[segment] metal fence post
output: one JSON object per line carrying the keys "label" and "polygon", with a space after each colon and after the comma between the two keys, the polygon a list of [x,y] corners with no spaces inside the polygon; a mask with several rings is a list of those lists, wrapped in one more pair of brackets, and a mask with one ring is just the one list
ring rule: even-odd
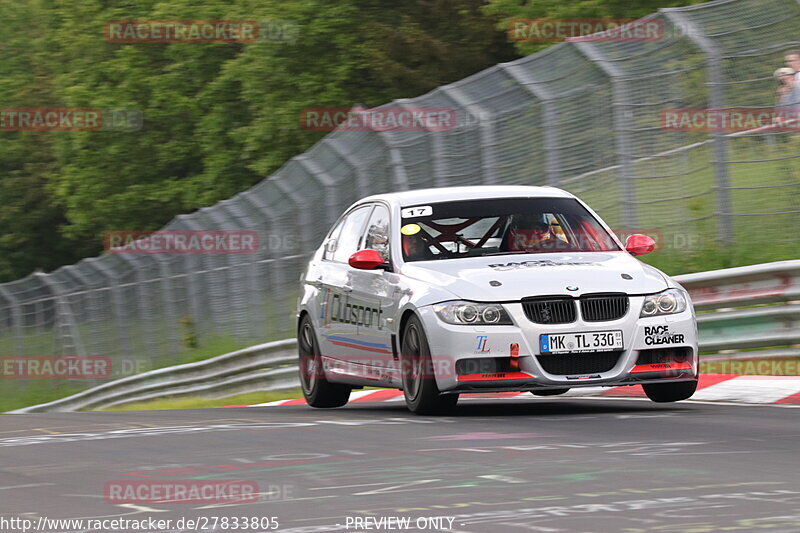
{"label": "metal fence post", "polygon": [[[435,185],[439,187],[447,185],[447,172],[443,154],[441,132],[436,130],[432,130],[426,127],[425,130],[431,143],[431,152],[433,156],[432,166],[433,168],[433,180]],[[398,106],[404,109],[410,109],[407,99],[399,99],[394,101]]]}
{"label": "metal fence post", "polygon": [[[239,261],[231,267],[234,279],[245,278],[244,291],[246,295],[245,311],[246,317],[241,322],[246,324],[246,332],[242,335],[248,339],[263,340],[263,299],[258,297],[260,288],[257,280],[258,256],[269,244],[269,236],[262,241],[263,227],[263,221],[257,217],[249,216],[244,208],[250,203],[240,194],[231,199],[223,201],[218,204],[218,209],[224,212],[228,219],[236,222],[242,230],[255,231],[258,235],[259,247],[253,254],[234,255]],[[244,270],[244,276],[240,273]]]}
{"label": "metal fence post", "polygon": [[[249,307],[249,323],[250,337],[264,341],[269,334],[267,327],[269,317],[264,307],[265,301],[261,294],[265,281],[259,278],[259,266],[265,261],[258,258],[263,254],[266,258],[271,246],[271,235],[265,232],[263,227],[266,217],[261,209],[245,191],[236,196],[240,204],[258,213],[257,217],[249,216],[250,229],[255,228],[259,238],[259,249],[257,254],[252,254],[248,266],[247,278],[250,293],[252,296]],[[282,287],[278,287],[273,280],[269,294],[264,290],[264,294],[282,295]],[[241,212],[246,212],[242,207]]]}
{"label": "metal fence post", "polygon": [[167,331],[167,334],[171,343],[173,355],[178,356],[181,351],[181,344],[178,333],[177,328],[180,319],[175,306],[175,294],[173,288],[172,274],[169,267],[169,259],[156,254],[155,259],[158,266],[158,270],[162,285],[161,295],[163,304],[163,310],[169,319]]}
{"label": "metal fence post", "polygon": [[517,65],[507,63],[498,65],[524,89],[540,102],[543,107],[544,117],[544,138],[548,185],[559,186],[561,181],[560,172],[560,157],[558,145],[558,132],[556,124],[558,115],[555,107],[553,95],[546,89],[538,84],[530,75],[528,71],[521,68]]}
{"label": "metal fence post", "polygon": [[111,291],[111,298],[113,309],[113,317],[117,330],[117,334],[122,356],[132,357],[132,352],[130,343],[128,330],[121,320],[122,315],[123,301],[120,295],[119,283],[110,268],[103,264],[102,257],[96,258],[87,258],[86,263],[105,276]]}
{"label": "metal fence post", "polygon": [[[62,338],[62,347],[63,355],[87,355],[84,349],[76,323],[69,303],[66,299],[58,283],[50,280],[49,275],[42,272],[34,272],[34,275],[47,287],[52,291],[55,303],[55,327],[58,332],[65,328],[70,340],[68,341]],[[75,352],[74,354],[66,353],[71,350]]]}
{"label": "metal fence post", "polygon": [[[204,277],[198,254],[187,254],[185,263],[187,268],[186,275],[186,287],[189,317],[194,325],[198,341],[199,342],[206,331],[205,322],[205,316],[202,311],[208,311],[207,299],[204,303],[202,300],[208,298],[208,291],[203,287]],[[171,224],[179,225],[183,228],[188,228],[189,231],[196,231],[200,230],[199,226],[196,224],[190,215],[183,214],[177,216]]]}
{"label": "metal fence post", "polygon": [[[297,212],[299,213],[301,243],[299,249],[302,254],[311,250],[312,232],[312,228],[314,224],[313,209],[301,209]],[[289,197],[296,206],[301,206],[304,198],[287,183],[283,180],[275,178],[274,183],[279,189]]]}
{"label": "metal fence post", "polygon": [[341,142],[336,135],[331,135],[320,141],[324,143],[353,169],[358,189],[365,192],[369,191],[369,176],[367,176],[361,163],[348,152],[344,149]]}
{"label": "metal fence post", "polygon": [[318,184],[326,191],[326,214],[328,218],[328,223],[332,224],[338,217],[342,208],[340,205],[340,196],[339,191],[336,187],[336,180],[332,177],[319,166],[316,161],[304,154],[293,158],[306,173],[313,177]]}
{"label": "metal fence post", "polygon": [[389,151],[391,164],[393,173],[394,183],[398,190],[409,190],[409,185],[408,178],[405,169],[401,153],[394,143],[390,133],[386,132],[377,132],[376,134],[386,146]]}
{"label": "metal fence post", "polygon": [[14,297],[1,283],[0,285],[0,294],[8,301],[13,322],[14,336],[14,342],[17,353],[17,355],[24,355],[24,341],[23,320],[19,302]]}
{"label": "metal fence post", "polygon": [[482,183],[488,185],[497,184],[499,181],[497,173],[496,146],[496,138],[494,120],[494,114],[486,111],[484,107],[471,101],[471,100],[456,83],[440,87],[442,91],[468,113],[477,116],[481,142],[479,147],[481,160],[482,178]]}
{"label": "metal fence post", "polygon": [[[370,129],[368,133],[376,135],[384,145],[389,153],[390,163],[392,170],[392,177],[396,190],[408,190],[410,187],[402,156],[398,147],[394,139],[394,134],[390,132],[383,132]],[[371,123],[371,121],[366,122]]]}
{"label": "metal fence post", "polygon": [[[212,296],[212,309],[224,309],[223,320],[216,322],[222,326],[224,334],[230,334],[238,341],[247,336],[248,327],[243,318],[248,313],[246,301],[250,292],[242,281],[238,268],[246,263],[239,254],[217,253],[206,255],[207,263],[214,263],[213,269],[224,281],[222,286],[216,285],[208,291]],[[235,214],[230,212],[227,206],[231,200],[224,200],[211,207],[202,209],[196,214],[203,232],[213,228],[242,228]]]}
{"label": "metal fence post", "polygon": [[[409,185],[408,177],[406,173],[402,156],[394,141],[392,132],[382,132],[371,129],[369,129],[367,134],[375,134],[381,142],[386,148],[389,153],[390,163],[392,170],[392,180],[397,190],[409,190]],[[357,103],[351,109],[351,113],[356,112],[371,111],[361,104]],[[367,124],[371,124],[371,121],[366,121]]]}
{"label": "metal fence post", "polygon": [[[265,254],[270,257],[265,261],[269,265],[268,270],[271,281],[273,295],[273,313],[277,314],[277,324],[272,324],[275,326],[274,335],[286,331],[290,326],[288,314],[280,312],[288,296],[286,288],[286,277],[284,271],[284,266],[281,260],[281,249],[276,252],[267,247]],[[267,207],[260,202],[258,196],[253,193],[253,188],[238,196],[248,203],[264,217],[274,227],[278,227],[278,218],[275,214],[271,213]]]}
{"label": "metal fence post", "polygon": [[118,254],[124,260],[130,264],[135,275],[136,280],[133,284],[137,295],[136,301],[137,317],[141,330],[141,334],[144,338],[144,343],[147,348],[148,358],[151,362],[157,358],[159,350],[156,341],[155,332],[151,330],[152,320],[145,318],[152,313],[152,306],[148,308],[148,303],[155,301],[152,294],[147,292],[149,280],[145,279],[145,270],[142,264],[148,256],[147,255],[131,254]]}
{"label": "metal fence post", "polygon": [[636,197],[635,185],[631,165],[632,156],[630,138],[631,128],[630,114],[623,108],[626,104],[632,101],[624,78],[624,74],[619,67],[605,57],[596,47],[593,43],[586,41],[570,42],[583,55],[598,66],[611,80],[613,92],[613,112],[616,137],[617,156],[621,173],[621,192],[623,207],[623,223],[629,228],[637,228]]}
{"label": "metal fence post", "polygon": [[[716,43],[702,32],[700,27],[691,20],[686,14],[675,9],[665,8],[659,9],[675,27],[684,28],[686,36],[705,54],[708,79],[706,83],[709,90],[708,100],[710,109],[720,109],[724,107],[724,94],[722,66],[722,60],[720,50]],[[717,202],[718,239],[724,246],[733,242],[733,234],[730,193],[730,182],[727,165],[728,159],[726,133],[719,128],[712,135],[714,151],[714,167]]]}

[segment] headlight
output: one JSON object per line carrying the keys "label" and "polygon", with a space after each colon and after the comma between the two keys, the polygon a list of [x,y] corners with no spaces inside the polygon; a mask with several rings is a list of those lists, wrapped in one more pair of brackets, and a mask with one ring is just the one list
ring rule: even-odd
{"label": "headlight", "polygon": [[670,289],[655,295],[646,296],[641,309],[640,318],[680,313],[686,310],[688,305],[688,301],[682,290],[677,289]]}
{"label": "headlight", "polygon": [[477,303],[464,301],[451,301],[434,305],[433,308],[439,318],[446,323],[458,325],[512,325],[513,323],[504,308],[498,304]]}

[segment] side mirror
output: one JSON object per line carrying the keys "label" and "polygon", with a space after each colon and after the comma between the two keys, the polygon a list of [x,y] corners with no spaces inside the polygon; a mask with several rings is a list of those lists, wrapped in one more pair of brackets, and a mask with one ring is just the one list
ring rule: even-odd
{"label": "side mirror", "polygon": [[356,252],[351,255],[348,262],[351,267],[363,270],[372,270],[384,265],[385,261],[384,260],[378,251],[371,249],[365,249]]}
{"label": "side mirror", "polygon": [[655,250],[656,244],[653,238],[642,234],[631,234],[626,240],[625,248],[631,255],[636,256],[644,255],[650,253]]}

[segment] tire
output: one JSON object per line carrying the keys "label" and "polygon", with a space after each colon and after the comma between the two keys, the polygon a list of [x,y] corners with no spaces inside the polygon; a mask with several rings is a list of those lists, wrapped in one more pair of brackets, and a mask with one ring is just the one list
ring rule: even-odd
{"label": "tire", "polygon": [[564,394],[570,390],[569,388],[563,388],[561,389],[550,389],[531,391],[532,394],[538,396],[551,396]]}
{"label": "tire", "polygon": [[348,402],[351,390],[348,385],[335,384],[328,382],[324,375],[319,347],[312,323],[307,314],[301,319],[298,329],[299,375],[304,396],[308,405],[317,408],[330,408],[343,406]]}
{"label": "tire", "polygon": [[680,401],[690,398],[697,389],[698,381],[694,380],[685,382],[646,384],[642,385],[643,389],[648,398],[654,402],[661,403]]}
{"label": "tire", "polygon": [[416,316],[412,316],[406,324],[402,332],[400,345],[403,387],[405,400],[408,409],[416,414],[425,415],[446,413],[454,408],[458,400],[458,394],[441,394],[436,384],[434,371],[428,342],[420,321]]}

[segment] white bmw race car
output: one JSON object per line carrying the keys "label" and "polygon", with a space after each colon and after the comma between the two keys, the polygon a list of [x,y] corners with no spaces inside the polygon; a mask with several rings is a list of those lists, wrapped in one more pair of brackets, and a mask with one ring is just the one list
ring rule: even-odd
{"label": "white bmw race car", "polygon": [[649,236],[632,234],[624,245],[590,208],[569,193],[552,187],[484,186],[429,189],[371,196],[354,203],[336,222],[306,268],[298,313],[299,375],[306,400],[313,407],[338,407],[347,403],[351,389],[369,386],[401,388],[410,411],[435,414],[455,405],[460,392],[530,391],[538,395],[556,395],[577,387],[642,385],[647,396],[658,403],[688,399],[696,390],[698,375],[698,347],[695,315],[687,292],[664,273],[631,257],[652,251],[656,244]]}

